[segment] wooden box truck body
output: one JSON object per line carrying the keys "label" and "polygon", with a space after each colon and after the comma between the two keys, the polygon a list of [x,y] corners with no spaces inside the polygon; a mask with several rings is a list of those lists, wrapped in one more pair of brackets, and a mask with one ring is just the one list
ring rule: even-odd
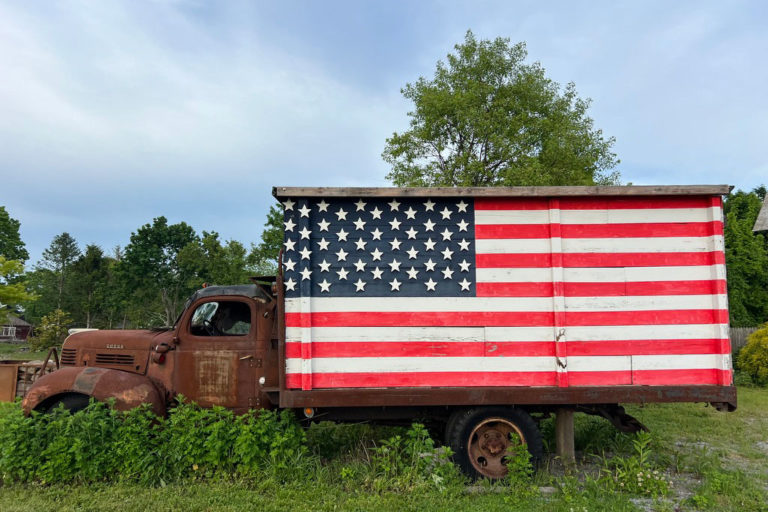
{"label": "wooden box truck body", "polygon": [[732,383],[722,222],[722,198],[728,186],[650,187],[418,188],[275,188],[273,194],[284,206],[285,235],[280,271],[271,284],[205,288],[194,294],[174,327],[165,331],[97,331],[74,334],[63,344],[62,369],[38,380],[26,397],[24,408],[44,410],[59,402],[78,407],[85,397],[114,398],[125,408],[149,401],[161,415],[176,393],[202,404],[238,409],[288,407],[313,420],[426,421],[432,428],[442,427],[461,467],[472,475],[502,477],[506,450],[521,438],[536,457],[541,453],[541,438],[531,417],[567,409],[602,415],[624,430],[637,429],[639,424],[624,413],[619,403],[695,401],[711,403],[723,411],[735,409],[736,393]]}

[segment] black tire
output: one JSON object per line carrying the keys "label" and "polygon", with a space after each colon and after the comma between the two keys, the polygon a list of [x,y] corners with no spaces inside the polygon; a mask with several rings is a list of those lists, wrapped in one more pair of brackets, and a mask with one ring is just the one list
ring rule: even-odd
{"label": "black tire", "polygon": [[69,394],[60,396],[46,407],[45,412],[49,414],[58,409],[60,405],[71,413],[75,413],[84,409],[89,405],[90,397],[86,395],[78,394]]}
{"label": "black tire", "polygon": [[498,406],[475,408],[457,412],[447,425],[451,428],[446,433],[456,463],[464,473],[474,479],[482,478],[497,479],[503,478],[507,475],[506,461],[509,451],[522,444],[526,444],[534,467],[540,462],[543,456],[543,444],[540,432],[531,416],[519,409]]}

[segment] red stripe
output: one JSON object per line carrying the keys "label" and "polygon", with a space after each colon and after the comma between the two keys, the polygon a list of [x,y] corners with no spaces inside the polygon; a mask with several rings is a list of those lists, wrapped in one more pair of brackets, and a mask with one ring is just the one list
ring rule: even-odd
{"label": "red stripe", "polygon": [[[683,208],[705,208],[713,206],[711,196],[668,197],[650,196],[639,196],[622,198],[618,197],[603,198],[595,197],[580,197],[576,198],[560,197],[560,209],[565,210],[589,210],[636,209]],[[512,198],[475,198],[475,210],[543,210],[548,209],[548,199]]]}
{"label": "red stripe", "polygon": [[693,369],[689,370],[638,370],[633,372],[633,384],[640,385],[717,385],[722,382],[728,384],[732,381],[732,372],[729,370],[707,369]]}
{"label": "red stripe", "polygon": [[632,372],[628,370],[626,371],[605,371],[583,372],[568,372],[570,386],[595,386],[618,385],[632,385]]}
{"label": "red stripe", "polygon": [[[554,357],[556,344],[552,341],[530,342],[451,342],[399,341],[397,342],[312,342],[312,351],[315,358],[380,357]],[[599,341],[570,341],[566,343],[567,355],[572,356],[671,355],[702,354],[730,354],[730,344],[728,340],[712,339],[687,339],[685,340],[621,340]],[[297,359],[302,357],[300,342],[287,342],[286,347],[286,358]]]}
{"label": "red stripe", "polygon": [[[570,297],[625,296],[680,295],[695,295],[718,294],[726,293],[726,282],[722,280],[693,280],[689,281],[655,281],[633,282],[563,282],[564,295]],[[553,293],[553,284],[548,282],[478,282],[476,288],[477,296],[486,297],[550,297]]]}
{"label": "red stripe", "polygon": [[[285,313],[286,327],[301,327],[305,315],[312,315],[311,321],[314,327],[360,327],[435,326],[501,326],[505,327],[524,326],[553,326],[553,312],[430,312],[371,312],[339,312]],[[693,309],[685,310],[611,311],[577,312],[566,312],[564,325],[573,326],[649,325],[718,324],[727,322],[727,310]]]}
{"label": "red stripe", "polygon": [[[555,372],[394,372],[390,373],[321,373],[313,374],[313,388],[354,388],[377,387],[430,387],[434,386],[445,387],[518,386],[555,386]],[[300,374],[286,374],[286,387],[291,388],[299,388],[301,383]]]}
{"label": "red stripe", "polygon": [[[561,224],[561,238],[625,238],[648,237],[703,237],[722,233],[722,224],[719,220],[710,222],[664,223],[626,223],[604,224]],[[475,226],[475,235],[477,239],[538,239],[550,237],[550,227],[558,224],[480,224]]]}
{"label": "red stripe", "polygon": [[[709,252],[669,252],[647,253],[563,253],[563,266],[567,268],[596,267],[631,267],[654,266],[690,266],[720,264],[724,263],[724,255],[722,251],[713,251]],[[518,254],[476,254],[477,268],[545,268],[551,266],[551,255],[547,253],[522,253]]]}

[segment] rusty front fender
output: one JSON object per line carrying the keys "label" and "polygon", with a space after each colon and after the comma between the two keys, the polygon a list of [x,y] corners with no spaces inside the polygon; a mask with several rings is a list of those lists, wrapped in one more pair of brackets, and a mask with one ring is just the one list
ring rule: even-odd
{"label": "rusty front fender", "polygon": [[65,367],[39,378],[31,387],[22,402],[23,411],[28,414],[40,406],[55,401],[56,397],[70,393],[82,394],[103,402],[111,398],[115,398],[115,407],[120,410],[128,410],[145,403],[150,403],[153,411],[159,416],[164,416],[166,409],[164,395],[151,380],[144,376],[112,369],[92,367]]}

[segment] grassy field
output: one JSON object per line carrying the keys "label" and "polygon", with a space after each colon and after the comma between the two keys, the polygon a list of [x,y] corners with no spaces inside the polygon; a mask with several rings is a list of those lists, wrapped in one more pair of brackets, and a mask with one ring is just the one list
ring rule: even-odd
{"label": "grassy field", "polygon": [[47,354],[47,350],[41,351],[34,351],[30,350],[28,344],[24,343],[18,343],[0,342],[0,361],[7,360],[43,360]]}
{"label": "grassy field", "polygon": [[[577,415],[576,438],[579,460],[576,467],[568,471],[551,455],[531,481],[516,479],[498,484],[455,482],[433,485],[430,481],[402,486],[394,480],[380,480],[371,468],[371,451],[378,440],[396,433],[399,429],[327,425],[313,426],[308,435],[313,459],[310,472],[299,478],[268,476],[245,479],[232,477],[194,478],[152,488],[129,483],[99,483],[87,485],[10,485],[0,488],[0,510],[210,510],[521,510],[586,511],[599,510],[699,510],[768,511],[768,389],[744,388],[739,391],[739,410],[726,414],[700,404],[657,404],[626,408],[652,430],[645,449],[637,443],[641,438],[616,433],[606,420]],[[654,470],[663,484],[650,494],[638,491],[636,473],[641,473],[647,487]],[[546,421],[541,425],[548,448],[554,448],[552,424]]]}

